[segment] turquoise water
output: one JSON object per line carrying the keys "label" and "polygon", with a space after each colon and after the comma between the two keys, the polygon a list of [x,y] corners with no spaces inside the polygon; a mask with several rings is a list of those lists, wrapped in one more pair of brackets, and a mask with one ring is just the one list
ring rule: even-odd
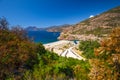
{"label": "turquoise water", "polygon": [[40,31],[28,31],[27,33],[28,37],[34,41],[36,43],[41,42],[43,44],[50,43],[51,42],[58,41],[57,37],[58,38],[60,34],[60,32],[54,32]]}

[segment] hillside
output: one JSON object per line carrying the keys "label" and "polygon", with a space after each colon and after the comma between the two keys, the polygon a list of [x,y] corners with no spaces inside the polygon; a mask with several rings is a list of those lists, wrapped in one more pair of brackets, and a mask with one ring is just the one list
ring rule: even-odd
{"label": "hillside", "polygon": [[27,31],[37,31],[46,30],[43,28],[39,28],[35,26],[28,26],[28,27],[24,29]]}
{"label": "hillside", "polygon": [[46,28],[47,31],[52,32],[61,32],[66,28],[72,26],[72,25],[67,24],[63,24],[65,25],[53,26]]}
{"label": "hillside", "polygon": [[112,9],[111,9],[101,14],[91,18],[85,20],[79,23],[69,27],[65,28],[62,32],[59,38],[60,39],[75,40],[73,39],[82,40],[90,39],[94,40],[102,38],[102,37],[107,35],[113,28],[120,26],[120,6],[117,7]]}

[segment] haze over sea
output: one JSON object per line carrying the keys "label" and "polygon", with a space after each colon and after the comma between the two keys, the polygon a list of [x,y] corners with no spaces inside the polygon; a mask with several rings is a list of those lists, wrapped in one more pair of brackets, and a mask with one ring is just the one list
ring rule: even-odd
{"label": "haze over sea", "polygon": [[58,38],[60,34],[60,32],[54,32],[40,31],[28,31],[27,33],[29,38],[30,38],[31,40],[32,38],[35,43],[39,43],[39,42],[43,44],[49,43],[52,42],[58,41],[57,37]]}

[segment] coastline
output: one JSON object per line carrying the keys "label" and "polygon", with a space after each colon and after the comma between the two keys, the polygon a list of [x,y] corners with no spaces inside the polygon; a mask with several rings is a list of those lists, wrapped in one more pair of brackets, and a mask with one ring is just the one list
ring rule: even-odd
{"label": "coastline", "polygon": [[[46,49],[50,51],[54,52],[60,56],[66,57],[70,57],[81,60],[83,59],[84,61],[84,58],[80,56],[78,52],[76,52],[76,47],[77,49],[79,44],[77,43],[76,45],[74,41],[64,40],[58,40],[60,41],[50,42],[52,43],[43,44],[45,48]],[[81,53],[80,50],[79,52]]]}
{"label": "coastline", "polygon": [[58,45],[63,43],[67,43],[71,41],[68,40],[60,40],[56,41],[48,43],[42,44],[45,46],[54,45],[52,46]]}
{"label": "coastline", "polygon": [[43,44],[43,45],[45,48],[46,49],[53,52],[57,53],[59,55],[65,50],[65,46],[70,44],[70,41],[66,40],[58,40],[60,41],[50,42],[52,43]]}
{"label": "coastline", "polygon": [[[56,41],[48,43],[43,44],[44,46],[51,45],[57,45],[63,43],[71,43],[75,44],[74,40],[59,40],[57,41]],[[76,39],[77,43],[77,45],[79,41],[77,40]]]}

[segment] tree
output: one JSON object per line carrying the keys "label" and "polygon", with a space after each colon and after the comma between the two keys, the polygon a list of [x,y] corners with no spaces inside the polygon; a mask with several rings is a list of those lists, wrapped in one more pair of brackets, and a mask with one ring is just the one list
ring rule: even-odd
{"label": "tree", "polygon": [[[21,32],[25,31],[21,28],[18,28],[18,27],[11,30],[7,30],[3,29],[0,30],[0,78],[1,80],[5,80],[5,78],[10,76],[14,75],[15,78],[16,76],[17,75],[17,77],[22,76],[20,75],[18,76],[17,74],[22,74],[20,73],[24,74],[22,73],[27,69],[32,69],[35,63],[36,64],[38,62],[37,55],[37,50],[41,50],[41,48],[44,49],[41,47],[39,47],[40,45],[39,46],[35,44],[28,39],[24,33]],[[16,78],[16,80],[18,80],[21,78]]]}
{"label": "tree", "polygon": [[8,30],[8,26],[9,24],[6,19],[7,18],[4,17],[0,18],[0,30]]}
{"label": "tree", "polygon": [[120,33],[119,35],[120,31],[120,28],[118,27],[119,28],[115,28],[108,37],[109,38],[107,38],[102,41],[101,42],[101,46],[99,48],[95,49],[95,55],[99,58],[95,59],[92,59],[91,62],[92,67],[91,71],[90,75],[89,73],[91,79],[94,80],[120,80]]}
{"label": "tree", "polygon": [[12,27],[11,32],[15,34],[21,38],[19,39],[28,40],[29,40],[27,34],[27,32],[19,25]]}
{"label": "tree", "polygon": [[79,50],[83,51],[83,53],[82,54],[88,59],[94,58],[95,57],[94,52],[94,48],[98,48],[100,45],[97,41],[93,41],[87,40],[89,41],[80,41]]}

